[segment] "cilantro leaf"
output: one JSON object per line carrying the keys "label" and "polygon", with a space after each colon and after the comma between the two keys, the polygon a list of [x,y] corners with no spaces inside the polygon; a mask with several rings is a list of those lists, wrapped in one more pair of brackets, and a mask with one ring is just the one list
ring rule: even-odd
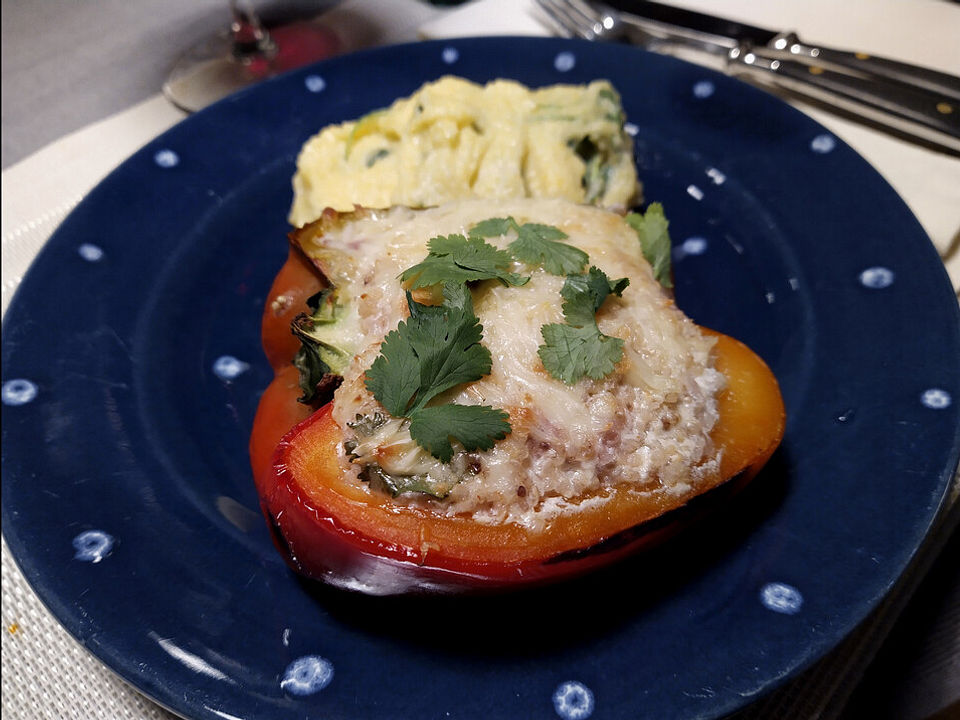
{"label": "cilantro leaf", "polygon": [[545,368],[552,376],[568,384],[573,384],[585,377],[599,380],[611,372],[622,357],[623,340],[602,334],[599,329],[595,315],[610,294],[620,295],[629,284],[629,279],[623,278],[612,282],[603,271],[591,266],[588,273],[568,276],[561,291],[564,300],[563,309],[566,324],[547,324],[540,329],[545,343],[537,349]]}
{"label": "cilantro leaf", "polygon": [[443,304],[449,307],[462,309],[466,311],[473,312],[472,296],[468,287],[464,284],[459,283],[445,282],[442,288]]}
{"label": "cilantro leaf", "polygon": [[463,310],[450,308],[446,317],[435,315],[429,316],[429,321],[420,323],[416,331],[409,334],[407,341],[418,359],[420,367],[420,377],[419,390],[410,411],[423,407],[437,395],[460,384],[477,380],[491,372],[491,355],[489,350],[481,344],[482,328],[476,316]]}
{"label": "cilantro leaf", "polygon": [[662,204],[654,202],[650,204],[644,214],[630,213],[625,217],[626,222],[634,229],[637,234],[641,247],[642,254],[652,267],[655,279],[665,288],[672,288],[671,269],[671,242],[668,231],[669,223],[664,214]]}
{"label": "cilantro leaf", "polygon": [[556,227],[530,223],[526,223],[518,228],[518,238],[511,243],[509,248],[517,259],[530,264],[540,264],[549,274],[562,275],[582,272],[589,259],[587,253],[571,245],[558,241],[569,237]]}
{"label": "cilantro leaf", "polygon": [[484,406],[428,405],[438,395],[461,384],[477,380],[491,372],[491,352],[482,345],[482,327],[473,311],[472,300],[463,286],[447,282],[442,289],[447,302],[440,306],[426,306],[414,302],[409,292],[407,296],[412,315],[384,338],[380,353],[366,373],[366,387],[391,415],[409,418],[411,436],[422,447],[443,462],[448,462],[452,456],[451,436],[468,449],[487,448],[511,430],[505,412]]}
{"label": "cilantro leaf", "polygon": [[629,284],[629,278],[622,278],[612,283],[603,271],[591,265],[587,274],[568,276],[560,293],[564,299],[563,308],[564,316],[568,324],[579,327],[595,324],[595,314],[610,294],[621,296],[623,291]]}
{"label": "cilantro leaf", "polygon": [[582,272],[589,259],[588,255],[577,247],[561,242],[569,236],[557,227],[535,223],[518,224],[512,216],[504,218],[492,218],[479,222],[470,229],[469,234],[472,238],[478,238],[504,235],[512,229],[517,232],[517,239],[510,243],[509,248],[515,259],[531,265],[541,265],[549,274],[562,275]]}
{"label": "cilantro leaf", "polygon": [[603,335],[595,324],[579,327],[563,324],[547,324],[540,329],[545,343],[538,348],[538,353],[546,369],[551,375],[567,384],[573,384],[586,376],[598,380],[613,371],[615,365],[622,357],[623,340],[617,338]]}
{"label": "cilantro leaf", "polygon": [[459,234],[433,237],[428,244],[428,256],[422,261],[404,271],[399,277],[411,290],[430,286],[445,282],[463,283],[496,278],[506,285],[523,285],[530,279],[505,270],[513,263],[513,256],[488,244],[478,237],[467,238]]}
{"label": "cilantro leaf", "polygon": [[413,319],[400,323],[397,329],[388,333],[381,344],[381,353],[366,373],[365,385],[390,414],[396,417],[402,417],[406,415],[408,408],[420,387],[420,367],[419,360],[411,345],[406,341],[407,327]]}
{"label": "cilantro leaf", "polygon": [[453,451],[450,438],[455,438],[469,451],[480,449],[485,450],[491,448],[495,440],[503,439],[511,431],[508,414],[502,410],[487,406],[473,405],[446,404],[421,408],[410,414],[410,434],[419,445],[443,462],[449,462],[452,457]]}
{"label": "cilantro leaf", "polygon": [[393,417],[407,417],[442,392],[462,383],[476,380],[489,373],[491,368],[491,356],[489,350],[479,343],[482,338],[482,327],[471,308],[431,307],[423,306],[409,300],[412,310],[411,317],[399,324],[397,329],[387,334],[381,346],[381,352],[366,374],[366,386]]}
{"label": "cilantro leaf", "polygon": [[472,227],[469,231],[469,236],[476,238],[495,237],[504,235],[512,229],[517,227],[515,220],[511,217],[505,218],[491,218],[479,222]]}

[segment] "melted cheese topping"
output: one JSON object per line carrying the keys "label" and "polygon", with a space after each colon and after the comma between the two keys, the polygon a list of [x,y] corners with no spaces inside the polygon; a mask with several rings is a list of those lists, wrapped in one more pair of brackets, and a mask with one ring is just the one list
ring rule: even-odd
{"label": "melted cheese topping", "polygon": [[[642,257],[635,233],[618,214],[561,200],[467,201],[427,210],[396,208],[345,222],[304,249],[310,254],[350,256],[336,279],[355,302],[359,350],[334,398],[334,417],[348,440],[356,436],[348,425],[358,416],[385,412],[364,386],[364,373],[377,357],[383,337],[408,315],[404,291],[396,276],[425,257],[427,240],[439,234],[464,233],[482,219],[512,215],[519,223],[534,222],[557,226],[611,278],[628,277],[631,283],[620,298],[610,295],[596,316],[602,333],[624,339],[624,357],[608,377],[567,385],[547,374],[537,353],[543,324],[563,321],[561,290],[564,279],[518,263],[512,270],[532,276],[528,285],[509,288],[495,281],[482,282],[473,289],[474,307],[484,329],[483,343],[493,355],[490,375],[447,392],[440,401],[490,405],[508,411],[513,432],[487,452],[466,453],[462,449],[447,466],[419,450],[399,426],[388,426],[367,457],[389,472],[467,473],[443,501],[413,492],[400,495],[395,501],[490,523],[514,522],[537,529],[557,513],[575,511],[580,504],[601,501],[604,487],[625,484],[639,492],[681,493],[718,472],[718,458],[709,435],[718,418],[715,397],[725,380],[711,365],[713,342],[676,308]],[[514,238],[512,234],[486,241],[503,248]],[[357,464],[341,452],[345,470],[357,474]]]}
{"label": "melted cheese topping", "polygon": [[532,90],[512,81],[498,80],[483,86],[459,78],[444,77],[386,108],[353,121],[327,127],[306,142],[298,158],[290,222],[299,227],[319,217],[326,207],[349,212],[356,205],[372,208],[433,206],[461,198],[561,197],[577,202],[593,202],[608,207],[628,207],[639,193],[630,137],[624,131],[619,97],[607,81],[596,81],[584,86],[558,85]]}

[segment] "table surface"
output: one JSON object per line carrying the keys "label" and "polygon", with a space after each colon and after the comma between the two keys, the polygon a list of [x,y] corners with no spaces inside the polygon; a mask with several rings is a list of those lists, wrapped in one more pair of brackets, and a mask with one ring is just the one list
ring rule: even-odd
{"label": "table surface", "polygon": [[[95,3],[79,3],[66,0],[4,0],[2,5],[2,165],[5,170],[59,138],[156,95],[167,71],[184,48],[223,27],[228,17],[225,0],[166,0],[162,3],[132,3],[127,0],[99,0]],[[960,603],[960,538],[955,531],[853,692],[841,716],[845,720],[864,717],[913,719],[949,717],[952,710],[960,713],[960,639],[948,644],[949,659],[931,658],[929,638],[957,625]],[[415,40],[417,25],[448,12],[425,3],[403,23],[367,37],[367,44]],[[15,632],[6,620],[16,614],[4,593],[4,650]],[[147,702],[130,717],[170,717]],[[333,3],[317,1],[298,5],[322,7]],[[960,37],[960,6],[956,6],[957,31]],[[8,682],[4,681],[4,707],[6,711]],[[928,667],[947,668],[931,675]],[[9,579],[4,565],[4,585]],[[960,55],[956,70],[960,74]]]}

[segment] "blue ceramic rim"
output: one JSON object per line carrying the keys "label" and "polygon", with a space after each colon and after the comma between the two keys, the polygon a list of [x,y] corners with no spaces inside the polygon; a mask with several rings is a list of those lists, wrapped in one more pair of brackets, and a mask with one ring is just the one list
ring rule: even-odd
{"label": "blue ceramic rim", "polygon": [[[464,48],[489,44],[495,45],[505,40],[499,39],[474,39],[451,41],[438,41],[403,47],[371,50],[346,58],[338,58],[308,69],[298,71],[269,82],[259,88],[251,89],[219,103],[203,113],[207,119],[218,114],[230,115],[229,109],[235,104],[242,104],[253,95],[269,92],[260,88],[279,88],[300,78],[309,77],[319,68],[324,70],[333,64],[359,62],[363,59],[441,47],[454,46]],[[61,622],[77,637],[82,636],[83,630],[71,614],[72,606],[60,604],[54,586],[44,586],[44,579],[37,565],[31,565],[29,549],[18,544],[15,520],[9,507],[3,506],[4,531],[13,552],[28,579]],[[945,494],[946,489],[960,453],[960,440],[955,439],[949,454],[948,467],[941,472],[937,503],[933,510],[917,527],[920,538],[925,535]],[[123,657],[112,657],[107,648],[101,645],[97,654],[121,676],[136,685],[139,679],[124,666]],[[153,152],[155,148],[173,145],[170,140],[189,130],[189,119],[185,124],[175,127],[151,143],[131,159]],[[178,706],[168,689],[159,686],[147,692],[164,704],[179,712],[195,712],[197,707],[187,704]],[[779,679],[777,685],[794,675],[822,655],[830,647],[821,647],[815,649],[785,677]],[[543,40],[532,41],[528,37],[513,41],[526,43],[546,43],[548,47],[570,47],[579,49],[584,46],[575,41]],[[782,112],[788,106],[782,105],[753,88],[743,87],[743,93],[756,93],[755,100],[759,99]],[[23,292],[22,288],[35,282],[30,271],[10,306],[14,318],[19,311],[19,299]],[[103,190],[101,185],[91,195],[87,203],[96,203]],[[61,241],[59,231],[48,244],[43,253]],[[7,345],[9,321],[4,326],[4,345]],[[657,59],[667,65],[680,62],[670,59]],[[871,610],[882,597],[881,593],[867,610]],[[713,77],[710,71],[703,70],[699,72],[706,77]],[[814,122],[803,116],[804,120],[812,127],[818,127]],[[953,318],[957,326],[958,312],[954,306]],[[854,628],[855,623],[844,629],[843,636]],[[717,75],[717,82],[729,82],[725,77]],[[902,567],[897,568],[896,577],[906,566],[905,562]],[[799,111],[790,108],[788,112],[800,115]],[[940,265],[942,275],[946,280],[946,272]],[[841,141],[836,140],[838,146],[845,147]],[[913,558],[915,547],[907,559]],[[724,712],[736,708],[731,705]],[[889,195],[894,195],[891,188]]]}

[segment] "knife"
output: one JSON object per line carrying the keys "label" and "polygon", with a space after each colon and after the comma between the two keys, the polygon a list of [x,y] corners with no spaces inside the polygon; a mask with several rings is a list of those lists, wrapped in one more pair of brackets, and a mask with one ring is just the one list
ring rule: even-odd
{"label": "knife", "polygon": [[788,90],[880,125],[899,134],[960,155],[960,78],[933,70],[864,54],[807,45],[793,33],[775,31],[647,0],[609,0],[607,5],[618,21],[626,27],[628,37],[638,44],[659,52],[695,49],[701,57],[714,58],[724,72]]}
{"label": "knife", "polygon": [[804,42],[793,32],[771,30],[736,21],[649,0],[610,0],[609,4],[622,12],[621,20],[628,21],[630,15],[708,35],[718,42],[726,44],[728,50],[745,43],[757,48],[764,48],[780,59],[790,58],[824,67],[879,76],[942,94],[953,100],[960,100],[960,77],[914,65],[865,53],[840,50]]}

